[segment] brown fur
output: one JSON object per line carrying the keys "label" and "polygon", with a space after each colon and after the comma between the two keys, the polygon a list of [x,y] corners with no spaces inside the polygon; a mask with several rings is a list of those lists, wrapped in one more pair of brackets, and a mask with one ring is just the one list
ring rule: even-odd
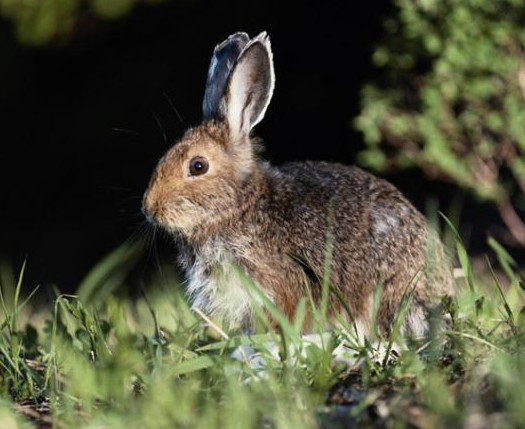
{"label": "brown fur", "polygon": [[[317,162],[293,163],[276,168],[256,159],[253,153],[243,149],[252,145],[250,140],[227,144],[227,126],[211,122],[193,129],[160,161],[144,199],[144,211],[165,228],[176,233],[181,244],[183,268],[188,269],[200,247],[213,240],[224,242],[234,260],[254,281],[275,298],[276,305],[289,317],[293,317],[300,298],[306,296],[308,286],[314,298],[321,299],[321,280],[324,276],[328,234],[333,234],[333,260],[331,268],[331,285],[341,292],[356,319],[366,319],[374,289],[380,284],[384,286],[379,322],[385,331],[389,330],[403,295],[407,293],[413,278],[419,274],[413,303],[426,314],[440,296],[452,292],[446,264],[430,279],[427,273],[427,231],[425,219],[392,185],[355,167]],[[202,177],[188,177],[186,164],[194,155],[205,156],[210,160],[210,172]],[[445,259],[438,241],[433,245],[442,264]],[[194,207],[178,206],[181,197],[191,200]],[[340,302],[333,296],[335,307],[341,309]]]}
{"label": "brown fur", "polygon": [[[262,118],[273,89],[273,70],[261,72],[265,79],[257,80],[256,67],[267,67],[271,56],[268,39],[260,36],[251,41],[258,45],[258,51],[251,51],[250,73],[231,87],[251,85],[250,78],[258,82],[257,90],[264,102],[251,102],[252,94],[236,100],[237,93],[224,95],[227,103],[244,102],[243,120],[233,120],[227,116],[234,108],[226,109],[226,116],[209,120],[190,130],[159,162],[143,201],[144,214],[152,221],[174,234],[180,251],[180,263],[188,275],[190,294],[204,310],[250,327],[253,316],[252,305],[246,305],[241,285],[232,274],[232,266],[237,266],[256,282],[265,293],[289,318],[293,318],[299,301],[310,293],[316,303],[320,303],[328,243],[332,244],[333,259],[330,268],[330,283],[344,298],[354,317],[366,330],[370,323],[372,297],[379,284],[384,287],[379,310],[379,323],[384,332],[389,332],[403,297],[414,287],[413,303],[405,325],[405,331],[420,335],[427,330],[429,312],[444,294],[452,294],[452,276],[439,239],[428,232],[425,218],[391,184],[355,167],[319,162],[290,163],[277,168],[258,158],[258,142],[243,131],[251,117]],[[206,174],[194,177],[189,174],[189,161],[196,156],[206,157],[210,166]],[[338,299],[332,293],[330,311],[344,313]],[[269,54],[259,65],[256,58],[264,52],[263,45]],[[270,87],[266,94],[261,82]],[[236,79],[234,67],[230,80]],[[231,129],[239,123],[243,129]]]}

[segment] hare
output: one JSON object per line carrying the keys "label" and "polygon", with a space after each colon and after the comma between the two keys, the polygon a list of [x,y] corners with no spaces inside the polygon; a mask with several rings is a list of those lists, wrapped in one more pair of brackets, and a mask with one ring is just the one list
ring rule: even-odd
{"label": "hare", "polygon": [[[174,237],[178,248],[180,264],[187,278],[187,292],[193,304],[209,315],[217,317],[244,329],[252,328],[255,303],[245,285],[247,275],[287,317],[293,319],[301,297],[312,296],[315,303],[321,301],[323,277],[329,276],[330,287],[338,292],[330,295],[329,316],[352,317],[365,331],[370,326],[374,291],[382,287],[381,300],[377,314],[379,326],[386,335],[390,332],[403,297],[410,292],[412,299],[403,330],[407,334],[422,335],[427,331],[429,314],[443,295],[452,293],[452,277],[440,242],[427,226],[425,219],[393,185],[356,167],[324,162],[295,162],[275,167],[260,158],[261,141],[252,136],[252,130],[263,118],[271,99],[275,80],[270,39],[264,32],[251,40],[245,32],[232,35],[215,48],[208,73],[203,103],[203,122],[186,133],[159,161],[143,199],[143,212],[149,221],[161,227]],[[328,270],[326,254],[329,246],[332,256]],[[342,297],[351,314],[343,311]]]}

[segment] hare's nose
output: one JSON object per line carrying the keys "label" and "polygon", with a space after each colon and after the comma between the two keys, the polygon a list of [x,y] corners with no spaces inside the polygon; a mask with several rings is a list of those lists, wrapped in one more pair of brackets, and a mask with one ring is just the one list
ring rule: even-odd
{"label": "hare's nose", "polygon": [[150,209],[143,205],[141,209],[142,213],[146,219],[149,223],[154,223],[155,221],[156,210],[154,211],[150,210]]}
{"label": "hare's nose", "polygon": [[142,207],[141,210],[143,215],[144,215],[148,222],[153,223],[154,223],[159,211],[158,204],[149,200],[147,196],[143,199]]}

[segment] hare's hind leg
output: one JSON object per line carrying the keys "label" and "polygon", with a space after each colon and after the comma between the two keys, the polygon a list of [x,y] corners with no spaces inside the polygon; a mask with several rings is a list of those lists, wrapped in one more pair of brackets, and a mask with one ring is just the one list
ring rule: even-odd
{"label": "hare's hind leg", "polygon": [[422,337],[428,334],[429,328],[429,312],[427,308],[424,304],[414,297],[411,303],[405,320],[401,332],[402,335],[407,335],[413,337]]}
{"label": "hare's hind leg", "polygon": [[[429,326],[428,319],[429,312],[427,307],[426,280],[424,273],[417,273],[399,272],[392,276],[385,282],[380,304],[377,323],[383,335],[387,337],[399,334],[406,336],[420,337],[425,335],[428,331]],[[401,323],[400,332],[394,332],[395,326]]]}

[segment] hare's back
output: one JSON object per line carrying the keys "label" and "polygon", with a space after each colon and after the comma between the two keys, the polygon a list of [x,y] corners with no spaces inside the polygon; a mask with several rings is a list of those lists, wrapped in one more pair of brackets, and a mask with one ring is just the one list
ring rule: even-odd
{"label": "hare's back", "polygon": [[392,198],[392,203],[400,197],[403,203],[407,202],[398,189],[385,180],[379,178],[357,167],[336,163],[306,161],[308,162],[296,162],[285,164],[278,169],[285,179],[285,183],[290,184],[295,191],[300,193],[299,198],[303,200],[310,197],[314,197],[316,201],[325,202],[329,200],[337,200],[342,197],[342,201],[336,202],[346,204],[362,204],[370,208],[372,203],[377,199]]}
{"label": "hare's back", "polygon": [[[306,162],[288,164],[281,167],[276,183],[274,209],[272,213],[273,225],[280,225],[280,237],[285,238],[288,252],[308,262],[309,267],[322,278],[326,261],[327,237],[332,236],[333,254],[331,270],[331,281],[337,285],[344,285],[349,295],[358,308],[365,306],[365,298],[379,282],[388,280],[387,288],[394,303],[399,297],[395,291],[404,290],[415,274],[426,263],[427,225],[424,216],[390,183],[356,167],[328,163]],[[443,276],[433,274],[436,290],[449,290],[448,281],[441,281]],[[424,300],[428,291],[422,281],[415,298]],[[438,241],[434,247],[441,254],[440,245]]]}
{"label": "hare's back", "polygon": [[326,230],[330,222],[345,245],[366,249],[376,257],[384,257],[389,254],[405,251],[410,247],[422,245],[426,229],[426,222],[424,218],[402,194],[398,189],[388,182],[362,170],[357,167],[325,162],[300,162],[286,164],[279,168],[281,181],[276,190],[279,198],[288,207],[287,214],[289,222],[285,222],[292,229],[302,229],[298,232],[303,237],[313,234],[318,235],[318,239],[326,239]]}

